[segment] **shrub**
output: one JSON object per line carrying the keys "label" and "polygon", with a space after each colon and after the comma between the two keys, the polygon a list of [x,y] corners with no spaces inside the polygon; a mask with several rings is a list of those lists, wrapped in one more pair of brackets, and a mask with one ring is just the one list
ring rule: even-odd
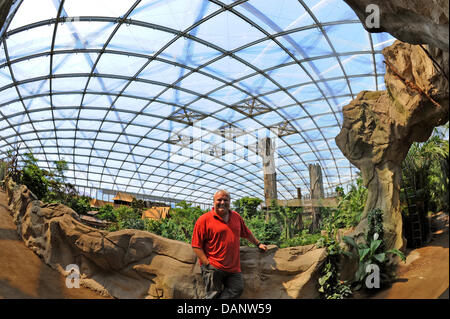
{"label": "shrub", "polygon": [[90,198],[86,196],[69,196],[64,204],[71,208],[79,214],[85,215],[88,211],[90,211],[91,206],[90,205]]}
{"label": "shrub", "polygon": [[346,255],[357,260],[358,260],[358,270],[356,271],[353,283],[356,290],[361,289],[364,285],[368,275],[367,270],[369,265],[377,265],[380,271],[380,287],[390,282],[395,275],[393,264],[389,264],[389,256],[398,255],[402,261],[407,261],[403,253],[396,249],[386,250],[384,240],[384,232],[382,222],[382,216],[383,212],[379,209],[373,209],[368,214],[368,230],[366,234],[365,242],[357,244],[352,237],[345,236],[343,237],[344,241],[355,249],[353,252],[342,252]]}
{"label": "shrub", "polygon": [[108,204],[99,208],[99,211],[96,216],[97,218],[111,222],[117,222],[117,217],[114,213],[114,209],[112,205]]}
{"label": "shrub", "polygon": [[[246,225],[252,232],[256,238],[265,244],[271,244],[279,246],[281,242],[281,233],[282,231],[281,226],[276,219],[272,217],[267,222],[264,215],[261,213],[245,220]],[[241,245],[252,245],[246,240],[241,240]]]}
{"label": "shrub", "polygon": [[347,194],[345,194],[342,187],[337,187],[336,191],[338,194],[338,204],[337,209],[333,210],[333,214],[335,215],[334,220],[337,228],[348,228],[356,226],[360,221],[365,205],[367,198],[368,190],[363,184],[362,176],[361,178],[360,174],[356,180],[356,185],[351,185],[349,190]]}
{"label": "shrub", "polygon": [[258,198],[251,197],[245,196],[247,197],[242,197],[242,198],[233,202],[234,209],[239,213],[245,218],[250,217],[252,217],[258,214],[258,207],[262,202],[262,200]]}
{"label": "shrub", "polygon": [[192,207],[191,204],[182,201],[176,205],[176,207],[170,210],[169,216],[161,220],[145,220],[144,226],[145,230],[167,238],[182,241],[189,243],[191,242],[194,227],[196,220],[206,211],[204,211],[197,207]]}
{"label": "shrub", "polygon": [[297,234],[293,237],[288,239],[286,239],[280,244],[280,248],[290,247],[295,246],[301,246],[313,244],[316,244],[320,238],[322,238],[321,234],[319,233],[310,234],[308,230],[306,229],[305,229],[300,232],[302,233]]}
{"label": "shrub", "polygon": [[47,178],[45,172],[38,167],[37,163],[37,159],[30,153],[24,153],[25,160],[25,164],[22,170],[22,173],[20,177],[20,183],[26,185],[29,190],[39,198],[37,199],[43,199],[46,195],[48,191],[49,183]]}

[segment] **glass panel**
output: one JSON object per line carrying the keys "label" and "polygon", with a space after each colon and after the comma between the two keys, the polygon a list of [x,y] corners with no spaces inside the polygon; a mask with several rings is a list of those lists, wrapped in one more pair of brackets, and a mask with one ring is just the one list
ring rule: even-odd
{"label": "glass panel", "polygon": [[11,30],[36,22],[50,19],[56,17],[58,7],[57,9],[58,2],[50,0],[42,0],[38,1],[22,1],[22,2],[16,14],[10,24],[9,29]]}
{"label": "glass panel", "polygon": [[236,60],[229,57],[225,57],[211,64],[204,68],[206,72],[209,72],[214,75],[227,80],[234,80],[250,74],[255,73],[255,70],[254,70],[242,63]]}
{"label": "glass panel", "polygon": [[8,67],[2,67],[4,68],[0,68],[0,88],[1,88],[12,83],[12,81],[9,69]]}
{"label": "glass panel", "polygon": [[215,49],[193,40],[188,40],[184,38],[179,38],[161,53],[161,58],[167,60],[191,67],[197,67],[207,63],[212,60],[221,55],[221,53]]}
{"label": "glass panel", "polygon": [[277,38],[286,49],[299,60],[319,56],[327,55],[332,54],[331,48],[326,40],[323,36],[323,34],[319,28],[311,28],[305,30],[281,36]]}
{"label": "glass panel", "polygon": [[131,19],[135,20],[144,21],[150,23],[158,24],[177,30],[184,30],[194,23],[218,9],[218,6],[206,0],[192,0],[188,2],[181,0],[171,0],[162,2],[150,0],[144,0],[139,4],[130,16]]}
{"label": "glass panel", "polygon": [[[238,48],[247,43],[263,38],[264,34],[252,27],[245,21],[229,11],[225,11],[217,15],[203,23],[192,31],[191,32],[195,32],[198,37],[228,51]],[[242,30],[246,30],[245,34]]]}
{"label": "glass panel", "polygon": [[47,57],[39,57],[32,59],[12,64],[12,68],[14,76],[16,81],[20,81],[28,79],[42,76],[46,76],[49,74],[50,66],[50,59]]}
{"label": "glass panel", "polygon": [[89,0],[66,0],[64,3],[64,9],[67,16],[75,17],[78,16],[103,16],[120,17],[124,15],[133,4],[136,1],[132,0],[97,0],[93,1]]}
{"label": "glass panel", "polygon": [[251,94],[252,95],[260,95],[269,92],[271,92],[279,90],[279,87],[267,78],[264,76],[259,74],[254,76],[253,76],[242,81],[236,84],[240,87]]}
{"label": "glass panel", "polygon": [[330,26],[325,27],[326,32],[329,37],[333,39],[332,44],[337,53],[347,52],[352,51],[365,51],[371,49],[370,44],[369,36],[361,24],[356,24],[342,24]]}
{"label": "glass panel", "polygon": [[224,83],[211,78],[211,77],[206,76],[196,72],[183,79],[181,82],[176,83],[179,87],[194,91],[200,94],[205,94],[223,85]]}
{"label": "glass panel", "polygon": [[304,2],[310,9],[317,19],[322,22],[336,21],[345,20],[358,20],[358,18],[354,12],[345,2],[338,0],[326,0],[328,1],[320,0],[305,0]]}
{"label": "glass panel", "polygon": [[311,80],[310,76],[306,73],[302,67],[296,64],[274,69],[276,70],[271,71],[270,76],[278,83],[283,86],[291,86],[298,83],[310,82]]}
{"label": "glass panel", "polygon": [[266,69],[277,65],[289,63],[293,62],[292,58],[288,55],[284,54],[283,49],[278,46],[275,42],[271,41],[265,41],[239,51],[236,54],[237,56],[242,58],[251,64],[260,69]]}
{"label": "glass panel", "polygon": [[72,21],[74,22],[59,23],[55,40],[55,50],[70,49],[99,49],[103,48],[104,44],[110,36],[115,25],[111,22],[101,22],[79,21]]}
{"label": "glass panel", "polygon": [[75,54],[71,53],[72,54],[55,54],[53,57],[53,74],[67,74],[78,73],[87,74],[91,73],[94,64],[97,58],[97,54],[87,54],[79,53]]}
{"label": "glass panel", "polygon": [[9,56],[11,60],[16,58],[41,52],[45,52],[50,50],[52,37],[53,33],[53,29],[47,25],[33,28],[14,34],[10,35],[6,41],[8,50]]}
{"label": "glass panel", "polygon": [[174,34],[169,33],[147,27],[132,25],[122,25],[112,39],[108,46],[108,49],[124,51],[148,55],[153,55],[157,53],[161,47],[174,38]]}
{"label": "glass panel", "polygon": [[134,76],[141,68],[147,61],[147,59],[130,56],[123,55],[119,54],[108,54],[106,53],[101,55],[101,57],[97,65],[97,69],[98,73],[113,74],[117,73],[119,67],[120,71],[119,72],[121,76]]}
{"label": "glass panel", "polygon": [[273,6],[273,3],[263,0],[251,0],[236,7],[237,11],[242,13],[250,18],[250,20],[257,22],[259,26],[263,28],[268,32],[273,34],[282,31],[284,31],[303,26],[314,24],[314,22],[310,16],[300,3],[296,0],[288,0],[278,1],[276,6]]}

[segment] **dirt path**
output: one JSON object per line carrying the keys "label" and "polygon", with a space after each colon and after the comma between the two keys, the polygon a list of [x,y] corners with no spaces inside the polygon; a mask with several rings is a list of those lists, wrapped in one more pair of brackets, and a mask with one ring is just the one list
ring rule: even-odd
{"label": "dirt path", "polygon": [[13,219],[7,208],[7,201],[6,194],[0,190],[0,299],[92,299],[106,299],[93,291],[83,287],[70,289],[65,286],[65,277],[44,263],[36,254],[26,247],[23,241],[18,237]]}
{"label": "dirt path", "polygon": [[397,270],[397,280],[390,288],[379,292],[372,298],[377,299],[449,299],[449,216],[441,212],[432,216],[432,230],[434,230],[432,240],[424,247],[408,251],[407,256],[406,263],[400,263]]}

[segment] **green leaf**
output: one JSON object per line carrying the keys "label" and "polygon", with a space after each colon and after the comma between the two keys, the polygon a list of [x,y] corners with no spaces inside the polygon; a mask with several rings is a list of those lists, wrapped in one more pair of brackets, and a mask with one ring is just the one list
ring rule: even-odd
{"label": "green leaf", "polygon": [[377,248],[380,246],[381,242],[381,240],[375,240],[373,241],[372,241],[370,245],[370,249],[372,253],[372,254],[376,252]]}
{"label": "green leaf", "polygon": [[380,253],[375,255],[374,254],[374,258],[380,262],[381,263],[383,263],[385,261],[386,255],[385,253]]}
{"label": "green leaf", "polygon": [[360,255],[360,261],[363,261],[364,259],[370,251],[370,248],[366,248],[364,249],[363,249],[359,251]]}
{"label": "green leaf", "polygon": [[344,242],[352,246],[353,247],[357,248],[358,247],[356,243],[352,237],[347,236],[343,236],[343,238]]}
{"label": "green leaf", "polygon": [[393,249],[389,250],[385,253],[390,253],[396,255],[400,257],[402,261],[406,262],[406,258],[404,254],[400,251],[397,249]]}
{"label": "green leaf", "polygon": [[330,272],[329,272],[323,276],[319,278],[319,283],[321,286],[324,285],[326,281],[330,278],[332,273]]}

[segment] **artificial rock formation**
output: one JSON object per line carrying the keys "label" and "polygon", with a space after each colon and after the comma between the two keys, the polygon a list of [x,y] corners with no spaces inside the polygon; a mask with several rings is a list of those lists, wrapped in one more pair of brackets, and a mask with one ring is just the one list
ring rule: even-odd
{"label": "artificial rock formation", "polygon": [[[412,44],[427,44],[445,51],[449,52],[449,0],[388,0],[344,0],[355,12],[368,32],[387,32],[402,41]],[[373,4],[379,8],[379,27],[377,28],[367,21],[372,22],[371,15],[373,12]]]}
{"label": "artificial rock formation", "polygon": [[[108,296],[119,298],[180,298],[187,299],[204,297],[204,285],[196,258],[189,244],[164,238],[145,231],[133,230],[124,230],[113,232],[102,231],[85,225],[81,222],[78,214],[71,209],[61,204],[45,204],[38,200],[34,196],[26,187],[9,181],[7,185],[8,203],[20,236],[28,246],[50,266],[67,277],[69,265],[78,265],[81,276],[80,284]],[[242,298],[318,298],[318,273],[326,257],[325,248],[318,248],[312,245],[279,249],[275,246],[271,245],[266,253],[260,253],[257,248],[241,247],[241,265],[245,286]]]}
{"label": "artificial rock formation", "polygon": [[0,0],[0,30],[2,29],[7,17],[11,7],[14,1],[12,0]]}
{"label": "artificial rock formation", "polygon": [[[385,79],[386,91],[371,92],[367,91],[360,92],[355,100],[343,108],[344,123],[341,131],[336,138],[337,145],[349,161],[361,170],[363,180],[368,189],[368,198],[361,222],[353,234],[356,237],[363,234],[367,227],[367,212],[378,207],[384,211],[385,240],[387,248],[404,248],[406,244],[402,235],[402,220],[399,200],[401,176],[401,164],[413,142],[424,142],[429,138],[434,128],[447,122],[449,116],[448,95],[449,83],[440,69],[420,46],[397,41],[392,45],[385,48],[383,54],[387,63]],[[448,74],[448,52],[427,47],[432,53],[436,62],[444,69],[445,74]]]}

